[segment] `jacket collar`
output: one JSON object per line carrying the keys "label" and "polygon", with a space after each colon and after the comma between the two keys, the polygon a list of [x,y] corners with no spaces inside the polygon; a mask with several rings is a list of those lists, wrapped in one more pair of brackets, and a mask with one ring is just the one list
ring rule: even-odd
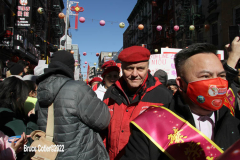
{"label": "jacket collar", "polygon": [[38,77],[36,81],[37,85],[38,84],[52,75],[56,75],[58,74],[63,75],[72,79],[74,79],[74,72],[66,65],[58,61],[54,61],[56,62],[51,62],[49,65],[49,67],[44,69],[44,74]]}
{"label": "jacket collar", "polygon": [[[148,74],[145,79],[141,86],[139,88],[136,92],[133,97],[133,99],[132,103],[135,103],[140,101],[142,97],[143,94],[144,96],[144,93],[148,92],[155,88],[159,85],[161,85],[161,83],[158,79],[154,77],[148,72]],[[124,90],[124,87],[122,86],[126,86],[127,88],[127,84],[123,77],[122,77],[117,81],[115,82],[114,86],[123,92],[123,93],[128,101],[129,105],[130,103],[126,94]]]}
{"label": "jacket collar", "polygon": [[188,105],[184,103],[184,101],[179,91],[178,91],[174,94],[173,98],[173,102],[171,103],[174,103],[170,105],[170,109],[172,110],[180,116],[189,122],[194,126],[195,126],[195,123],[190,109]]}

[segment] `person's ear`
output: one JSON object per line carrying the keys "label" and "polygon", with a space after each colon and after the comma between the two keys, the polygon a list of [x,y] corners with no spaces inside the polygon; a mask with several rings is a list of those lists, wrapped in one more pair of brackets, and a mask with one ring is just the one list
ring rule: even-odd
{"label": "person's ear", "polygon": [[179,91],[184,91],[185,93],[187,89],[187,85],[181,77],[177,77],[176,79],[176,83],[178,87]]}

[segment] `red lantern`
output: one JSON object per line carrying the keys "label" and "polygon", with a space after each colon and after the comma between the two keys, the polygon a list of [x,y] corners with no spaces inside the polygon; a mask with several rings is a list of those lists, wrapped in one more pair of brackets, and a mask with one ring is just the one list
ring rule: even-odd
{"label": "red lantern", "polygon": [[101,20],[100,23],[101,26],[104,26],[105,25],[105,21],[103,20]]}
{"label": "red lantern", "polygon": [[207,31],[210,29],[210,25],[208,24],[207,23],[204,27],[206,32]]}
{"label": "red lantern", "polygon": [[143,30],[144,29],[144,25],[140,24],[139,23],[138,28],[139,30]]}
{"label": "red lantern", "polygon": [[12,59],[12,61],[17,63],[19,61],[19,57],[15,56],[12,56],[11,61]]}
{"label": "red lantern", "polygon": [[64,13],[60,12],[62,13],[58,13],[60,14],[58,15],[60,19],[63,19],[65,17]]}
{"label": "red lantern", "polygon": [[79,20],[82,24],[83,23],[85,22],[85,18],[84,17],[80,17]]}
{"label": "red lantern", "polygon": [[85,65],[83,65],[83,68],[85,68]]}
{"label": "red lantern", "polygon": [[9,30],[6,30],[5,37],[9,37],[14,34]]}
{"label": "red lantern", "polygon": [[85,64],[87,64],[87,61],[85,61]]}
{"label": "red lantern", "polygon": [[99,53],[96,53],[97,58],[99,55]]}
{"label": "red lantern", "polygon": [[85,52],[83,52],[83,56],[86,56],[88,54]]}
{"label": "red lantern", "polygon": [[174,26],[174,31],[178,31],[179,30],[179,26],[177,25]]}

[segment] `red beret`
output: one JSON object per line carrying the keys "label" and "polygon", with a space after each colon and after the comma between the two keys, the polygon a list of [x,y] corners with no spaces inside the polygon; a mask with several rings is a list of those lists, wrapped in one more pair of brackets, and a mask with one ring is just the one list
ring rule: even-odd
{"label": "red beret", "polygon": [[150,51],[147,49],[143,47],[139,46],[132,46],[127,48],[126,48],[122,50],[118,57],[119,60],[123,62],[133,62],[148,61],[150,57]]}
{"label": "red beret", "polygon": [[103,69],[104,69],[111,66],[116,66],[117,65],[115,61],[111,60],[106,62],[100,67]]}
{"label": "red beret", "polygon": [[102,79],[98,77],[94,77],[89,83],[89,85],[90,85],[95,82],[102,82]]}
{"label": "red beret", "polygon": [[120,72],[120,70],[118,66],[111,66],[105,69],[104,70],[104,71],[101,76],[102,76],[102,77],[110,72],[115,71]]}

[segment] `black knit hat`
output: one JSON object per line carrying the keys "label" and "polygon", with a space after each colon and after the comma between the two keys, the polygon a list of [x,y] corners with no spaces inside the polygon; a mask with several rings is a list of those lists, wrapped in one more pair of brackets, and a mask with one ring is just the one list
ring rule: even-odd
{"label": "black knit hat", "polygon": [[176,79],[169,79],[168,81],[168,85],[176,85],[177,87]]}
{"label": "black knit hat", "polygon": [[51,62],[55,62],[57,61],[62,63],[69,67],[72,71],[74,71],[74,67],[75,61],[73,56],[70,52],[63,50],[59,51],[58,51],[53,54],[51,60]]}
{"label": "black knit hat", "polygon": [[10,61],[10,62],[7,63],[7,67],[9,71],[11,67],[13,67],[14,64],[17,64],[15,63]]}
{"label": "black knit hat", "polygon": [[157,77],[162,84],[166,86],[167,84],[168,77],[167,73],[163,70],[160,69],[156,71],[154,75],[154,77]]}
{"label": "black knit hat", "polygon": [[22,65],[15,63],[12,65],[11,64],[10,73],[13,75],[18,75],[22,72],[24,72],[24,69]]}

